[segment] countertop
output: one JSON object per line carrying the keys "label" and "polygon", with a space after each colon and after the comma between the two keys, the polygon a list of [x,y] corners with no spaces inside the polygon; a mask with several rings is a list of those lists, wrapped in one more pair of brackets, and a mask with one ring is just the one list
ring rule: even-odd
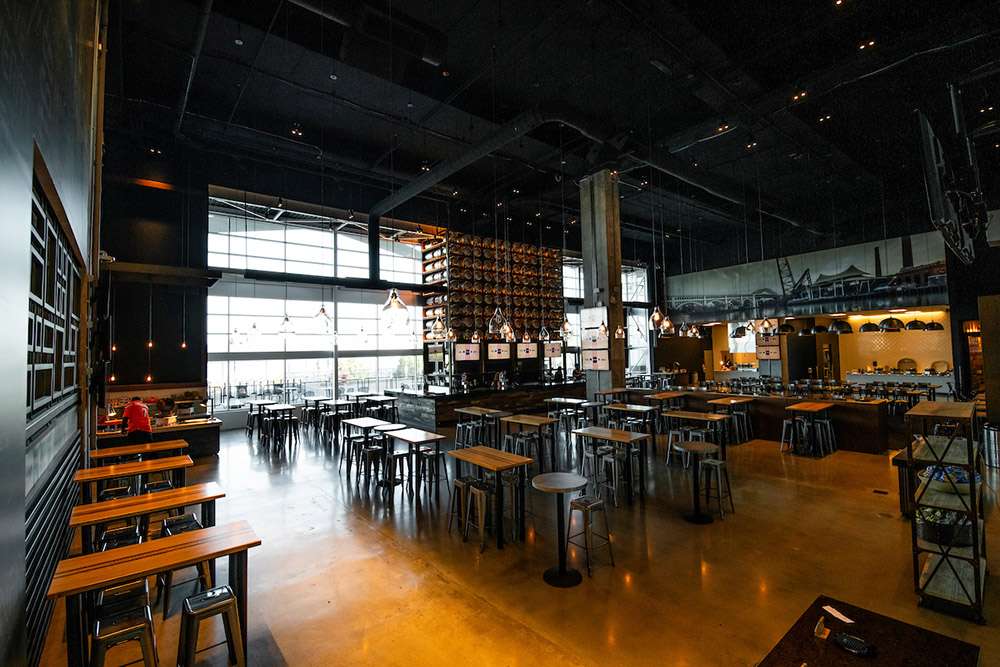
{"label": "countertop", "polygon": [[385,394],[390,396],[437,399],[445,399],[480,396],[486,394],[498,394],[539,390],[551,390],[563,387],[568,388],[586,385],[584,381],[574,382],[569,382],[540,384],[536,383],[527,383],[501,390],[490,387],[475,387],[468,392],[436,391],[413,391],[385,390]]}
{"label": "countertop", "polygon": [[[220,419],[212,417],[213,418],[203,418],[191,419],[168,426],[153,427],[153,434],[166,433],[197,429],[215,426],[218,427],[223,423]],[[97,439],[119,437],[124,435],[119,429],[111,431],[97,432]]]}

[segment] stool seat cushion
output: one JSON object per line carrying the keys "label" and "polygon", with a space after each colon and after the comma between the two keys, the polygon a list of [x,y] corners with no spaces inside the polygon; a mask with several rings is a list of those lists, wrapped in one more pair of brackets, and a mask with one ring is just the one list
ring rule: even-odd
{"label": "stool seat cushion", "polygon": [[591,510],[603,507],[604,500],[599,497],[590,495],[583,495],[571,500],[570,505],[571,509],[587,509]]}
{"label": "stool seat cushion", "polygon": [[184,602],[184,613],[191,614],[200,615],[223,609],[235,600],[232,590],[228,585],[212,588],[188,597]]}

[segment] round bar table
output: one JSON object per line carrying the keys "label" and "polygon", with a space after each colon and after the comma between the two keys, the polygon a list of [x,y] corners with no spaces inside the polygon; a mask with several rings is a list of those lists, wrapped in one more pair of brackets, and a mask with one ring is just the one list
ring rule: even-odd
{"label": "round bar table", "polygon": [[675,445],[682,451],[691,455],[695,459],[692,466],[693,474],[693,511],[683,516],[686,521],[696,524],[708,524],[713,522],[713,517],[709,514],[704,513],[701,508],[700,489],[701,458],[706,455],[719,453],[719,446],[712,443],[697,441],[684,441]]}
{"label": "round bar table", "polygon": [[539,474],[532,479],[532,486],[539,491],[556,494],[557,516],[558,566],[550,568],[544,572],[543,579],[551,586],[563,588],[573,587],[581,583],[583,577],[579,571],[567,567],[567,559],[565,537],[566,533],[565,522],[565,494],[577,491],[586,487],[588,483],[587,478],[571,473],[557,472]]}

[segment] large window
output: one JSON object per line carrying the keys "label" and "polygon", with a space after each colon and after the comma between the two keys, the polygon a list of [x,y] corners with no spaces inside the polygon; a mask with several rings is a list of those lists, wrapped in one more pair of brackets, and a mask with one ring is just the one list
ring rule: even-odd
{"label": "large window", "polygon": [[646,267],[623,266],[621,271],[622,289],[622,298],[623,302],[648,302],[647,277]]}
{"label": "large window", "polygon": [[564,257],[563,268],[563,294],[565,298],[583,298],[583,278],[582,261],[576,258]]}
{"label": "large window", "polygon": [[649,334],[646,309],[638,308],[627,308],[625,312],[626,317],[627,369],[627,374],[645,374],[651,371],[649,356]]}
{"label": "large window", "polygon": [[[210,197],[208,245],[208,264],[212,267],[242,271],[253,270],[314,276],[349,278],[368,278],[369,272],[367,225],[354,221],[214,197]],[[385,238],[380,241],[380,278],[390,281],[417,284],[421,282],[421,257],[419,244]],[[385,230],[399,235],[399,230]]]}
{"label": "large window", "polygon": [[222,280],[209,290],[207,318],[210,390],[220,406],[238,405],[253,396],[270,396],[294,401],[306,396],[358,390],[379,391],[417,386],[421,381],[422,364],[420,330],[420,310],[413,295],[402,295],[412,307],[410,323],[402,330],[390,328],[381,316],[381,306],[387,296],[383,292],[250,282],[242,279]]}

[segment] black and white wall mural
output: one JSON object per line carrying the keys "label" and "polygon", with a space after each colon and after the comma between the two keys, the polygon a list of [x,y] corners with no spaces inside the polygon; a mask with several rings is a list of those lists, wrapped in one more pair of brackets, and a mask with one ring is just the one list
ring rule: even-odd
{"label": "black and white wall mural", "polygon": [[669,277],[667,306],[676,321],[705,322],[713,320],[743,320],[768,317],[821,315],[825,313],[941,305],[947,302],[944,243],[939,233],[930,232],[890,239]]}

